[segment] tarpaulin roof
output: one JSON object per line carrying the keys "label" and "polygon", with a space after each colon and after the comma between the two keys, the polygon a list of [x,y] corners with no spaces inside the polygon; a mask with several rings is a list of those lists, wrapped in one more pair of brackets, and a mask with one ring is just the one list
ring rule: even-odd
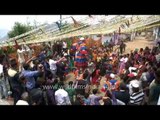
{"label": "tarpaulin roof", "polygon": [[[77,36],[82,36],[96,34],[109,34],[114,32],[118,32],[119,28],[121,28],[121,32],[124,33],[129,33],[134,31],[143,30],[147,29],[148,28],[159,26],[158,22],[160,21],[160,15],[97,15],[93,15],[91,16],[87,16],[84,18],[75,21],[77,22],[75,23],[74,24],[71,18],[71,17],[66,18],[61,20],[62,23],[63,21],[63,26],[61,26],[61,30],[57,27],[57,23],[58,21],[51,24],[44,24],[37,28],[21,35],[15,37],[7,40],[7,42],[10,42],[14,44],[14,40],[17,40],[19,44],[23,43],[24,38],[27,44],[28,43],[43,42],[48,41],[61,40],[63,39],[72,37]],[[66,24],[66,21],[69,20],[68,24]],[[79,25],[75,27],[75,24],[77,24]],[[153,24],[156,23],[158,24]]]}

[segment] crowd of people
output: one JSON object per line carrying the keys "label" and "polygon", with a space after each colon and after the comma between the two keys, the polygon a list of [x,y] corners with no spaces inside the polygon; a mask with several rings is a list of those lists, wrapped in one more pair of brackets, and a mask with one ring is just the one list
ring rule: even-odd
{"label": "crowd of people", "polygon": [[[99,46],[94,45],[90,48],[87,48],[84,38],[80,38],[78,42],[73,44],[71,48],[67,47],[67,43],[64,41],[52,46],[43,43],[43,47],[38,55],[32,57],[33,51],[30,51],[31,48],[23,45],[18,47],[17,52],[17,59],[8,57],[7,63],[5,54],[1,55],[0,60],[0,95],[1,99],[6,99],[11,96],[14,100],[14,105],[157,105],[159,100],[160,92],[160,50],[159,46],[155,46],[152,48],[147,47],[130,51],[130,53],[124,53],[126,45],[123,41],[119,44],[118,51],[114,45],[106,44]],[[73,73],[74,77],[67,81],[66,76]],[[24,56],[28,52],[28,59],[26,60]],[[104,85],[101,86],[101,82]],[[103,83],[100,81],[104,80]]]}

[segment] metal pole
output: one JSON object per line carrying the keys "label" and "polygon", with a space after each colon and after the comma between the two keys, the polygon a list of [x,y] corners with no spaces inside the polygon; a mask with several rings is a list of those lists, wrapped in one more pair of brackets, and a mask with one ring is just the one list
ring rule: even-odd
{"label": "metal pole", "polygon": [[62,23],[62,15],[60,15],[60,27]]}

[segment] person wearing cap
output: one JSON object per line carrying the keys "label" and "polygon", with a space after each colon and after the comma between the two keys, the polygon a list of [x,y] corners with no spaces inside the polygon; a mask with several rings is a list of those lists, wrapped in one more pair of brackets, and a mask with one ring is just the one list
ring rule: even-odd
{"label": "person wearing cap", "polygon": [[138,83],[135,82],[131,84],[133,92],[130,96],[130,100],[129,105],[142,105],[142,104],[144,100],[144,94],[142,90],[140,90],[140,87]]}
{"label": "person wearing cap", "polygon": [[29,105],[28,100],[29,102],[29,96],[28,92],[24,92],[21,97],[21,99],[17,101],[16,105]]}
{"label": "person wearing cap", "polygon": [[108,85],[108,90],[114,91],[118,91],[119,90],[120,82],[121,81],[117,80],[115,74],[111,73],[110,76],[110,80],[106,81],[107,87]]}
{"label": "person wearing cap", "polygon": [[[133,74],[132,75],[130,74],[128,76],[130,76],[130,81],[129,81],[129,84],[127,84],[127,86],[129,90],[129,94],[131,95],[133,92],[132,88],[133,88],[132,84],[135,84],[136,83],[136,84],[139,84],[140,87],[139,87],[141,89],[141,81],[138,80],[134,78],[136,78],[136,76]],[[131,77],[133,75],[133,77]],[[130,76],[131,75],[131,76]]]}
{"label": "person wearing cap", "polygon": [[75,57],[75,67],[79,68],[77,69],[83,68],[83,72],[84,70],[87,66],[87,54],[88,54],[86,45],[84,41],[85,39],[82,37],[81,37],[77,45],[77,47]]}

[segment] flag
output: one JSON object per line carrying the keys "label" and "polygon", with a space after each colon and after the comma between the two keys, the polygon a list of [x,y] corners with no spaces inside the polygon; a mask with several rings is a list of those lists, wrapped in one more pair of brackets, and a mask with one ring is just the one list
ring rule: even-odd
{"label": "flag", "polygon": [[74,27],[79,27],[80,24],[72,17],[71,17],[74,23]]}
{"label": "flag", "polygon": [[102,87],[101,91],[104,92],[106,92],[107,88],[108,90],[108,85],[106,84]]}

